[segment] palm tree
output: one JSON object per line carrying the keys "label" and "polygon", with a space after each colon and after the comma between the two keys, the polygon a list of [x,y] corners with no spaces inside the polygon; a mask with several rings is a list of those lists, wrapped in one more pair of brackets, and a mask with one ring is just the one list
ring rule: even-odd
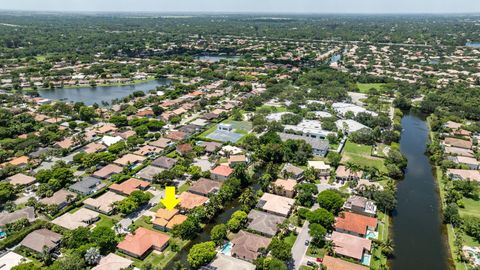
{"label": "palm tree", "polygon": [[101,257],[98,249],[94,247],[90,247],[86,252],[84,258],[88,265],[95,265],[99,262]]}
{"label": "palm tree", "polygon": [[394,250],[394,245],[393,241],[389,238],[388,238],[381,244],[382,252],[388,257],[392,255]]}
{"label": "palm tree", "polygon": [[326,253],[332,256],[336,255],[335,254],[335,246],[333,242],[334,241],[328,240],[326,241],[325,242],[323,248],[328,252]]}

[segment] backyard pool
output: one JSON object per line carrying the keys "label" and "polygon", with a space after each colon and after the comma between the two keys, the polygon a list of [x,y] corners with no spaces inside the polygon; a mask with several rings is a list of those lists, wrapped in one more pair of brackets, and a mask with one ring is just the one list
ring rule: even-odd
{"label": "backyard pool", "polygon": [[369,254],[364,254],[362,258],[361,264],[362,263],[364,265],[369,266],[370,264],[371,259],[371,255]]}
{"label": "backyard pool", "polygon": [[230,256],[231,255],[231,251],[232,247],[233,246],[231,242],[229,242],[223,246],[220,251],[222,254]]}
{"label": "backyard pool", "polygon": [[378,239],[378,232],[374,231],[368,230],[366,236],[367,239]]}

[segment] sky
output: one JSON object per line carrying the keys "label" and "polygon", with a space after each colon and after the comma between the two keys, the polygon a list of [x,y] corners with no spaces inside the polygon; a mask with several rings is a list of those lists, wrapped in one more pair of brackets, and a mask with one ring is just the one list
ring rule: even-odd
{"label": "sky", "polygon": [[480,0],[0,0],[0,9],[13,10],[44,11],[71,11],[107,12],[111,11],[120,12],[132,12],[137,11],[146,12],[199,12],[203,13],[214,12],[245,13],[251,12],[260,13],[382,13],[480,13]]}

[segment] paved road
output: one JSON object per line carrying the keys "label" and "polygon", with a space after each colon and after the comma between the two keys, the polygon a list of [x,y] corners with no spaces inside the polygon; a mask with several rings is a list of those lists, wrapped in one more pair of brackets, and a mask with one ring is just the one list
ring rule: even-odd
{"label": "paved road", "polygon": [[[305,257],[306,252],[308,248],[308,247],[309,246],[305,245],[305,241],[311,241],[311,238],[309,234],[309,228],[308,230],[309,222],[305,221],[302,227],[292,248],[292,261],[289,267],[292,270],[298,270],[302,264],[306,264]],[[315,210],[319,208],[319,204],[315,204],[311,209],[311,210]]]}

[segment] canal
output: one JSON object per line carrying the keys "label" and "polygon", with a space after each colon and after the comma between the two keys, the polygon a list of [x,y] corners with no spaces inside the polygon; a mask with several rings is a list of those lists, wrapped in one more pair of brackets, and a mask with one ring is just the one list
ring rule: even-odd
{"label": "canal", "polygon": [[393,238],[395,246],[395,254],[392,262],[393,270],[449,270],[449,255],[444,226],[441,219],[440,200],[438,189],[434,176],[434,172],[428,158],[425,154],[426,148],[429,141],[429,131],[424,117],[415,113],[405,114],[402,120],[403,129],[400,142],[401,152],[409,159],[404,180],[400,181],[397,186],[397,207],[393,214]]}
{"label": "canal", "polygon": [[163,86],[171,84],[171,81],[167,79],[162,79],[158,80],[153,80],[131,85],[105,86],[90,87],[68,88],[44,89],[37,90],[41,97],[53,100],[62,100],[76,102],[82,102],[87,105],[91,105],[96,103],[100,106],[102,101],[110,102],[115,99],[119,99],[129,95],[136,91],[140,91],[147,92],[156,89],[157,86]]}

